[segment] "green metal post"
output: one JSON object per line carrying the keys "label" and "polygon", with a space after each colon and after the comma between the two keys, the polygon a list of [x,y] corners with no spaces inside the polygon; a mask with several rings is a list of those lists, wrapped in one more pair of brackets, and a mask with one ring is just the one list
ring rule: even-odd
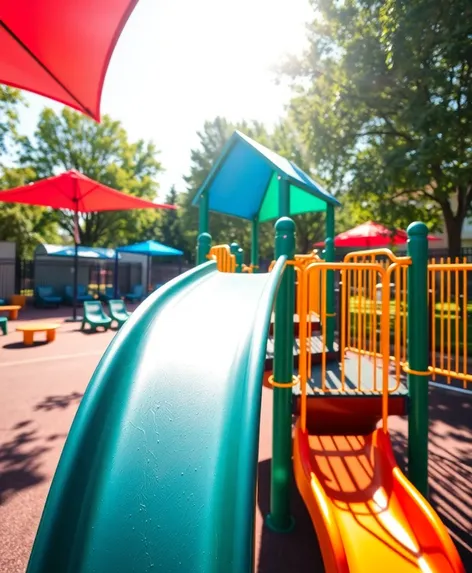
{"label": "green metal post", "polygon": [[209,229],[209,213],[208,194],[204,193],[200,196],[199,203],[199,234],[208,233]]}
{"label": "green metal post", "polygon": [[253,219],[251,231],[252,231],[251,244],[251,264],[253,268],[253,273],[258,272],[259,266],[259,222],[257,217]]}
{"label": "green metal post", "polygon": [[211,235],[207,233],[200,233],[197,239],[197,264],[201,264],[207,262],[208,262],[207,256],[210,252],[212,239]]}
{"label": "green metal post", "polygon": [[[326,310],[327,314],[325,334],[326,338],[326,345],[329,351],[334,350],[334,337],[336,320],[334,314],[335,310],[334,291],[334,271],[327,271],[326,284]],[[328,204],[326,212],[326,229],[325,252],[325,261],[333,263],[335,260],[335,248],[334,243],[335,225],[334,206]]]}
{"label": "green metal post", "polygon": [[290,217],[290,186],[289,182],[285,179],[281,177],[279,180],[279,217]]}
{"label": "green metal post", "polygon": [[[280,532],[290,531],[294,524],[290,509],[290,491],[292,475],[292,387],[281,388],[273,386],[273,431],[271,481],[270,512],[266,519],[266,523],[272,530]],[[293,373],[293,347],[294,343],[293,324],[294,292],[294,266],[287,266],[280,285],[275,305],[274,344],[274,382],[291,384]],[[295,252],[295,224],[291,219],[284,217],[277,221],[275,228],[275,258],[286,255],[289,260],[293,260]]]}
{"label": "green metal post", "polygon": [[209,216],[208,203],[208,197],[207,193],[203,193],[199,200],[199,234],[197,238],[197,264],[201,264],[207,261],[207,256],[211,248],[211,237],[208,233],[208,225]]}
{"label": "green metal post", "polygon": [[242,273],[242,268],[244,260],[244,253],[242,248],[238,248],[236,252],[236,273]]}
{"label": "green metal post", "polygon": [[239,244],[236,242],[232,242],[230,245],[230,250],[231,254],[235,256],[236,261],[235,270],[237,272],[241,272],[241,270],[238,270],[238,256]]}
{"label": "green metal post", "polygon": [[[414,371],[421,372],[427,372],[429,364],[428,302],[427,279],[428,249],[427,234],[428,230],[425,224],[420,222],[413,222],[408,228],[408,254],[411,258],[411,264],[408,268],[408,304],[407,327],[408,339],[407,343],[409,368]],[[423,375],[408,374],[409,402],[408,435],[408,472],[410,480],[423,496],[428,497],[428,428],[429,424],[428,413],[428,377]]]}

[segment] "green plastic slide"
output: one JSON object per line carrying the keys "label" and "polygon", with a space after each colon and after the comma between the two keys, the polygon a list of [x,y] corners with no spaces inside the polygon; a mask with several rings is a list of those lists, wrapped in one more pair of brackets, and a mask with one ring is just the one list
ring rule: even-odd
{"label": "green plastic slide", "polygon": [[276,290],[283,271],[284,259],[280,259],[271,274],[226,274],[217,272],[214,261],[200,266],[157,290],[138,308],[116,336],[101,361],[87,389],[71,429],[49,493],[29,563],[28,573],[130,573],[134,572],[241,573],[253,571],[257,466],[262,380],[269,322]]}

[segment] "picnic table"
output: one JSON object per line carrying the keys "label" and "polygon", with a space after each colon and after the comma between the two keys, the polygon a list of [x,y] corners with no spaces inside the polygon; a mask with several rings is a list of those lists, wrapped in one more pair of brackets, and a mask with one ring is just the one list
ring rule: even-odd
{"label": "picnic table", "polygon": [[21,325],[16,328],[17,331],[23,332],[23,341],[24,345],[29,346],[33,345],[34,338],[34,334],[38,332],[45,332],[47,342],[54,342],[57,328],[59,328],[60,324],[54,323],[40,323],[30,323]]}
{"label": "picnic table", "polygon": [[4,311],[9,313],[9,319],[12,320],[16,320],[18,317],[18,312],[22,307],[19,305],[4,305],[0,306],[0,312]]}

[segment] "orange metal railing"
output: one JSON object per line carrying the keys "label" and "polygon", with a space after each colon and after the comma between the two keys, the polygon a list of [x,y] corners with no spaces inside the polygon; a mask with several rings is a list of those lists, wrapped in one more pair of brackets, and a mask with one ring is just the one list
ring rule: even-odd
{"label": "orange metal railing", "polygon": [[[390,359],[393,364],[391,370],[398,386],[402,375],[402,368],[407,359],[407,270],[412,260],[406,256],[399,257],[395,255],[388,249],[378,249],[349,253],[343,261],[355,265],[359,263],[373,263],[378,264],[384,268],[388,276],[389,304],[388,314],[389,326],[389,345]],[[356,271],[351,271],[344,274],[346,279],[344,283],[349,311],[346,328],[348,340],[346,349],[366,355],[372,355],[374,349],[366,343],[369,332],[378,328],[377,319],[380,312],[378,301],[382,298],[382,291],[385,287],[379,284],[368,284],[364,273]]]}
{"label": "orange metal railing", "polygon": [[469,332],[472,328],[472,321],[469,315],[469,309],[472,313],[472,305],[468,300],[468,273],[472,271],[472,264],[466,262],[465,258],[461,260],[457,257],[453,262],[450,258],[444,259],[431,259],[428,265],[428,279],[431,349],[430,369],[433,379],[450,384],[453,379],[461,381],[464,389],[472,385],[472,367],[469,369],[468,358]]}
{"label": "orange metal railing", "polygon": [[[462,382],[464,390],[472,386],[472,367],[468,361],[468,348],[472,333],[472,318],[468,315],[472,310],[472,302],[468,302],[468,273],[472,271],[472,264],[465,259],[442,258],[429,260],[428,269],[428,276],[430,355],[430,370],[433,380],[450,384],[454,380]],[[390,358],[396,379],[399,381],[407,361],[407,319],[408,315],[407,300],[407,269],[411,262],[409,257],[397,257],[387,249],[371,250],[351,253],[345,257],[344,262],[355,263],[375,262],[386,268],[389,278],[389,288],[391,292],[390,309]],[[367,334],[371,328],[375,328],[375,317],[379,312],[372,295],[365,296],[366,289],[372,291],[362,273],[352,271],[345,274],[344,286],[347,291],[347,305],[350,310],[346,330],[347,341],[346,349],[366,355],[372,355],[373,350],[367,343]],[[363,319],[359,317],[361,307],[370,318]]]}
{"label": "orange metal railing", "polygon": [[[314,262],[322,262],[322,259],[318,256],[317,251],[313,251],[308,254],[296,254],[295,259],[296,263],[295,267],[296,273],[296,313],[300,316],[301,308],[301,292],[299,287],[300,283],[300,273]],[[320,312],[320,282],[315,280],[308,288],[308,297],[309,295],[307,312],[310,314],[314,313],[319,316]]]}
{"label": "orange metal railing", "polygon": [[234,273],[236,269],[236,260],[235,256],[230,251],[230,247],[227,245],[214,245],[211,249],[208,255],[208,259],[215,260],[217,265],[217,269],[221,272]]}
{"label": "orange metal railing", "polygon": [[[362,290],[368,286],[382,285],[380,302],[375,299],[373,307],[365,296],[355,310],[354,320],[358,326],[353,334],[347,327],[353,315],[349,296],[342,297],[340,313],[341,326],[340,341],[341,364],[338,378],[339,384],[332,386],[328,384],[327,371],[327,349],[322,347],[320,384],[313,388],[313,392],[326,393],[350,392],[360,394],[378,394],[383,396],[383,425],[386,430],[388,411],[388,395],[398,389],[400,379],[391,383],[389,376],[389,361],[390,357],[389,340],[390,326],[389,322],[390,292],[389,286],[390,275],[388,269],[377,263],[354,262],[332,263],[314,262],[304,267],[298,260],[293,262],[298,269],[300,296],[300,351],[299,376],[301,395],[301,427],[305,429],[308,382],[312,379],[311,350],[312,341],[310,324],[312,317],[308,311],[311,290],[320,284],[320,303],[321,340],[325,340],[325,330],[327,321],[326,298],[327,272],[332,271],[340,272],[343,279],[349,281],[349,275],[355,282],[357,291],[365,294],[374,290]],[[368,331],[364,325],[369,322],[375,326]],[[368,352],[361,352],[365,348],[369,348]]]}

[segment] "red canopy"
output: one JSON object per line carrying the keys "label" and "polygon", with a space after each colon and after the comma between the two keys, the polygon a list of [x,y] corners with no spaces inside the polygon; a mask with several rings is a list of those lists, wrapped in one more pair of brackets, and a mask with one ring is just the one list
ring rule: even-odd
{"label": "red canopy", "polygon": [[[367,222],[347,231],[341,233],[335,237],[335,247],[358,248],[378,248],[387,247],[391,245],[398,245],[405,244],[409,238],[406,232],[397,228],[393,233],[390,229],[380,224],[372,222]],[[428,240],[440,240],[436,237],[428,235]],[[324,242],[320,242],[314,246],[324,246]]]}
{"label": "red canopy", "polygon": [[138,0],[8,0],[0,3],[0,83],[31,91],[50,98],[72,107],[100,121],[100,100],[106,71],[115,46],[124,27]]}
{"label": "red canopy", "polygon": [[147,208],[156,208],[175,209],[175,205],[160,204],[138,198],[113,189],[89,178],[74,169],[60,175],[48,178],[17,188],[0,192],[0,201],[50,207],[56,209],[67,209],[83,213],[101,211],[124,210]]}

